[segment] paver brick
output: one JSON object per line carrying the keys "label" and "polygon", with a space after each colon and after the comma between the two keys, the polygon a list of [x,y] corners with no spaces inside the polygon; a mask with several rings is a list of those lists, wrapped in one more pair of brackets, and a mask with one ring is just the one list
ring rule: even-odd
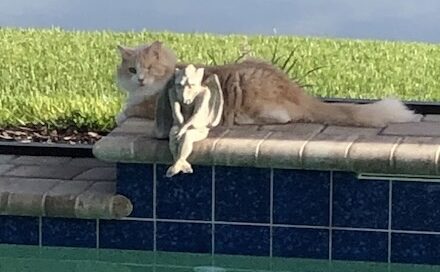
{"label": "paver brick", "polygon": [[0,175],[4,174],[6,172],[15,167],[15,165],[11,164],[0,164]]}
{"label": "paver brick", "polygon": [[17,157],[16,155],[0,155],[0,164],[2,164],[7,163],[11,161]]}
{"label": "paver brick", "polygon": [[67,180],[71,179],[76,176],[85,171],[84,167],[69,167],[53,165],[48,166],[34,165],[21,165],[5,173],[4,175],[7,176],[23,177],[36,178],[60,179]]}
{"label": "paver brick", "polygon": [[386,135],[412,136],[419,136],[436,137],[440,137],[440,123],[426,122],[419,122],[415,123],[399,123],[391,124],[383,130],[381,134]]}
{"label": "paver brick", "polygon": [[42,156],[20,156],[18,157],[11,162],[15,164],[28,165],[59,165],[64,164],[71,160],[71,158],[69,157],[62,157]]}
{"label": "paver brick", "polygon": [[438,122],[439,127],[440,125],[440,114],[431,114],[424,116],[423,121],[426,122]]}
{"label": "paver brick", "polygon": [[74,178],[74,180],[84,180],[103,181],[101,180],[108,181],[115,181],[116,179],[116,168],[114,167],[95,167],[84,172]]}

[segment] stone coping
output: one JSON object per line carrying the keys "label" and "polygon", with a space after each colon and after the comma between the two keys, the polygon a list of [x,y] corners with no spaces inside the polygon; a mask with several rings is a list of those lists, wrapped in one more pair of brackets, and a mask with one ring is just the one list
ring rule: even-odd
{"label": "stone coping", "polygon": [[133,209],[132,204],[127,197],[116,194],[116,188],[115,165],[101,162],[92,158],[79,158],[57,157],[0,155],[0,215],[37,216],[94,219],[114,219],[128,216]]}
{"label": "stone coping", "polygon": [[[194,145],[194,151],[189,160],[192,164],[274,168],[353,171],[359,173],[394,174],[431,176],[440,175],[439,157],[440,153],[440,119],[436,115],[424,117],[421,122],[411,123],[395,123],[383,128],[371,128],[328,126],[317,124],[298,123],[285,125],[257,126],[238,126],[231,128],[218,127],[211,131],[208,138]],[[153,135],[153,121],[136,118],[131,118],[95,144],[93,151],[95,156],[101,160],[111,162],[156,163],[170,164],[172,160],[168,147],[168,141],[155,139]]]}

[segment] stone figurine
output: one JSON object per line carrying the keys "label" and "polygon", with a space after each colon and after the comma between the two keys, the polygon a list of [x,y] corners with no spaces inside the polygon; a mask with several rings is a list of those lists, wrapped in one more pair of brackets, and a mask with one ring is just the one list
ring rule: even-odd
{"label": "stone figurine", "polygon": [[224,100],[218,77],[214,73],[203,82],[204,72],[204,68],[197,68],[191,64],[182,69],[176,69],[175,75],[174,86],[168,89],[168,96],[172,111],[173,119],[173,123],[169,135],[169,146],[175,163],[167,170],[166,176],[171,177],[179,173],[192,173],[193,169],[187,159],[193,151],[193,143],[207,138],[210,129],[220,124],[223,110]]}

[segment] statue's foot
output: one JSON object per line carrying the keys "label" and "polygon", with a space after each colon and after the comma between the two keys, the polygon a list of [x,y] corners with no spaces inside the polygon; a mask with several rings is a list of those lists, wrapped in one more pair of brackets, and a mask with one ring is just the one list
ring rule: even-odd
{"label": "statue's foot", "polygon": [[166,173],[166,177],[171,177],[181,172],[184,173],[193,173],[193,170],[190,164],[186,161],[182,160],[179,160],[175,162],[175,164],[168,168],[167,172]]}

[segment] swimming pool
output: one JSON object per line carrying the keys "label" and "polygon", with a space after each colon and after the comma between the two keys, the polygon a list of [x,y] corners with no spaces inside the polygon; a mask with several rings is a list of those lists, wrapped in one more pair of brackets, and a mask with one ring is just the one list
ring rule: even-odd
{"label": "swimming pool", "polygon": [[219,255],[201,254],[129,251],[121,250],[103,250],[71,248],[0,245],[0,271],[17,272],[44,272],[48,271],[65,272],[95,272],[104,271],[108,272],[153,271],[162,272],[169,271],[186,272],[184,271],[207,272],[238,271],[242,272],[259,271],[272,271],[325,272],[336,271],[340,272],[349,271],[390,271],[409,272],[440,271],[440,266],[410,265],[376,263],[368,262],[351,262],[297,259]]}

